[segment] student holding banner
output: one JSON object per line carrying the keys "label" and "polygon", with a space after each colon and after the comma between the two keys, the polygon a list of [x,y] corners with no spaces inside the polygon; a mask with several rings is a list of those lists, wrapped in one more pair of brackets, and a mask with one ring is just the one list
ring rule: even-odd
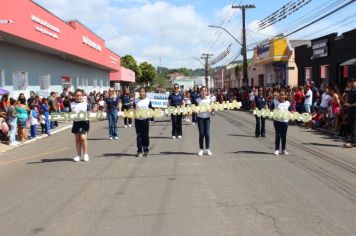
{"label": "student holding banner", "polygon": [[[280,143],[282,143],[282,154],[287,155],[289,154],[286,150],[286,139],[288,127],[288,119],[278,118],[279,117],[274,117],[275,138],[275,150],[273,154],[275,155],[279,155],[280,153]],[[282,112],[286,112],[291,111],[291,106],[290,102],[286,100],[286,96],[284,91],[280,91],[278,100],[274,100],[272,104],[272,110],[277,109]]]}
{"label": "student holding banner", "polygon": [[[197,85],[196,84],[193,88],[193,90],[190,96],[191,96],[191,104],[193,105],[197,105],[197,102],[196,102],[199,97],[199,90]],[[197,113],[193,112],[192,115],[192,124],[195,125],[197,121]]]}
{"label": "student holding banner", "polygon": [[[171,117],[172,121],[172,139],[177,139],[175,138],[181,139],[182,137],[182,119],[183,115],[181,114],[177,114],[173,115],[172,113]],[[171,94],[170,95],[168,99],[169,103],[169,107],[171,106],[176,107],[181,106],[185,106],[184,97],[179,91],[179,85],[177,84],[175,84],[173,93]]]}
{"label": "student holding banner", "polygon": [[[131,107],[130,98],[129,89],[126,87],[121,97],[122,107],[121,111],[128,110],[129,110],[133,107]],[[132,119],[127,117],[125,117],[124,120],[124,128],[131,127],[132,125]]]}
{"label": "student holding banner", "polygon": [[[73,122],[72,133],[75,134],[75,139],[76,145],[77,155],[74,159],[75,162],[79,162],[81,160],[81,156],[83,157],[83,161],[87,162],[88,161],[89,161],[88,149],[87,134],[89,130],[90,125],[88,120],[81,120],[79,121],[75,121]],[[74,97],[75,95],[75,101],[71,103],[71,111],[76,113],[83,112],[87,112],[88,108],[87,101],[83,99],[83,90],[77,89],[75,92]]]}
{"label": "student holding banner", "polygon": [[[267,106],[266,96],[265,98],[264,94],[264,91],[262,87],[261,86],[258,90],[258,95],[254,98],[255,108],[257,108],[260,110],[269,108]],[[255,133],[255,137],[259,137],[260,135],[263,137],[265,137],[265,119],[263,116],[257,117],[259,116],[255,115],[256,121]]]}
{"label": "student holding banner", "polygon": [[[136,117],[135,120],[135,128],[137,136],[137,157],[142,157],[143,154],[146,158],[147,157],[149,153],[149,118],[145,117]],[[135,99],[135,101],[133,105],[136,112],[140,110],[148,110],[152,108],[152,105],[150,101],[146,96],[146,92],[145,88],[140,88],[139,93],[139,98]]]}
{"label": "student holding banner", "polygon": [[[204,111],[197,113],[197,119],[199,134],[199,143],[200,149],[197,156],[201,156],[205,154],[210,156],[213,155],[209,148],[210,148],[210,110],[206,110],[208,111]],[[197,99],[197,104],[200,105],[211,105],[211,100],[209,95],[208,97],[208,94],[206,86],[203,86],[200,91],[200,98]],[[204,138],[205,140],[205,151],[204,148]]]}

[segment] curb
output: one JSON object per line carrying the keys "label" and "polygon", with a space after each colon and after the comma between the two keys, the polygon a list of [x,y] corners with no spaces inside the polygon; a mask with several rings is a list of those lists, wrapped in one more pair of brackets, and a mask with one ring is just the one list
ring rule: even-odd
{"label": "curb", "polygon": [[[17,148],[21,147],[27,144],[35,142],[47,137],[49,137],[46,135],[42,135],[34,139],[28,140],[23,143],[21,143],[15,146],[9,146],[9,148],[5,150],[1,151],[0,149],[0,153],[4,153],[8,151],[13,150]],[[56,134],[57,133],[61,132],[68,129],[72,127],[72,124],[70,124],[58,129],[53,131],[51,134],[52,135]]]}

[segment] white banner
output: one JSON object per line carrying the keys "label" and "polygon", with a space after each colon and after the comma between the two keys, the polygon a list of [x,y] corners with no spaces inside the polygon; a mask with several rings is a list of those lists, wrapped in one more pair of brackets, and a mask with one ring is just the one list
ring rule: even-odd
{"label": "white banner", "polygon": [[168,106],[168,99],[169,95],[168,94],[156,93],[147,93],[147,97],[151,102],[153,107],[156,108],[167,108]]}

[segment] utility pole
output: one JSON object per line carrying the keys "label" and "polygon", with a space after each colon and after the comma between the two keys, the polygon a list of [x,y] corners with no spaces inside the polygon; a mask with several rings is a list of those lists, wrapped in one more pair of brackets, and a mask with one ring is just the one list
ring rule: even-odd
{"label": "utility pole", "polygon": [[209,63],[209,59],[214,55],[212,54],[202,54],[202,55],[201,59],[205,59],[205,80],[207,89],[209,89],[208,78]]}
{"label": "utility pole", "polygon": [[238,8],[242,10],[242,25],[243,23],[242,32],[242,53],[241,53],[243,57],[243,73],[244,79],[243,77],[244,85],[244,86],[248,86],[248,77],[247,58],[247,52],[246,35],[245,16],[246,12],[245,14],[246,9],[256,8],[255,7],[255,5],[240,5],[234,6],[233,4],[232,8]]}

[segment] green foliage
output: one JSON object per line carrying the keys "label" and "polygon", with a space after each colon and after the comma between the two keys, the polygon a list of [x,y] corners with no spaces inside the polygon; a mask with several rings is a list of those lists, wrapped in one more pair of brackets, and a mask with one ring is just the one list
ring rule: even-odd
{"label": "green foliage", "polygon": [[139,65],[139,69],[140,68],[142,74],[141,77],[138,78],[138,82],[141,83],[145,84],[146,87],[147,85],[147,84],[152,82],[156,75],[156,71],[152,64],[147,63],[149,62],[144,62]]}
{"label": "green foliage", "polygon": [[134,57],[130,55],[126,55],[121,58],[121,66],[122,66],[135,72],[136,78],[139,79],[142,75],[140,68],[137,63]]}

